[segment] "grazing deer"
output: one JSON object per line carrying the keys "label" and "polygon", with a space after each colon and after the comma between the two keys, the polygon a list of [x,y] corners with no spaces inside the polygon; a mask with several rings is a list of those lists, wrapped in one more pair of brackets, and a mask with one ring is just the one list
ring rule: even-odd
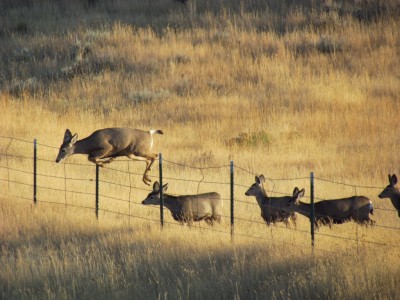
{"label": "grazing deer", "polygon": [[[325,200],[314,203],[314,225],[318,228],[320,224],[327,225],[331,228],[332,224],[342,224],[353,219],[356,223],[368,225],[368,224],[372,225],[374,221],[370,219],[369,214],[373,215],[373,209],[372,202],[367,197],[361,196],[353,196],[347,198],[331,200]],[[288,205],[289,211],[296,212],[305,216],[311,220],[311,204],[301,202],[299,199],[304,196],[304,189],[300,190],[300,192],[296,186],[295,190],[299,191],[298,197],[291,200]]]}
{"label": "grazing deer", "polygon": [[108,128],[95,131],[89,136],[83,139],[79,140],[77,134],[72,135],[68,128],[65,132],[63,142],[60,148],[55,162],[58,163],[70,156],[74,154],[81,154],[88,155],[88,160],[102,167],[106,164],[111,162],[117,157],[125,156],[134,160],[146,162],[146,168],[143,177],[143,182],[149,186],[151,181],[147,174],[158,155],[150,152],[153,144],[152,134],[163,134],[162,130],[157,130],[143,131],[138,129],[126,128]]}
{"label": "grazing deer", "polygon": [[397,177],[394,173],[391,177],[390,173],[388,176],[389,180],[389,185],[379,194],[379,198],[390,198],[391,201],[393,205],[398,212],[398,216],[400,217],[400,193],[397,187],[396,188],[397,181]]}
{"label": "grazing deer", "polygon": [[289,220],[290,218],[295,226],[296,224],[296,214],[292,212],[285,211],[284,209],[287,205],[293,198],[298,196],[297,195],[280,197],[268,197],[263,185],[265,181],[263,174],[259,176],[255,176],[255,183],[246,191],[245,196],[252,196],[256,197],[257,202],[261,210],[261,216],[267,224],[269,226],[271,223],[282,222],[287,226],[289,225]]}
{"label": "grazing deer", "polygon": [[[168,189],[168,183],[162,186],[164,206],[169,209],[174,219],[182,224],[188,223],[190,227],[193,222],[204,220],[209,225],[213,225],[214,221],[221,222],[222,214],[222,209],[223,203],[219,194],[215,192],[193,195],[185,195],[175,196],[163,193]],[[153,190],[142,202],[143,205],[160,205],[160,186],[158,182],[153,183]]]}

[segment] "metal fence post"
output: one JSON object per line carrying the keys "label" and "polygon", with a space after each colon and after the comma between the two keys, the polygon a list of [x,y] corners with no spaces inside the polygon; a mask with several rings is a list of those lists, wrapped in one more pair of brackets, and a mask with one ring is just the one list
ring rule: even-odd
{"label": "metal fence post", "polygon": [[310,207],[311,211],[310,213],[311,231],[311,242],[313,249],[314,247],[314,234],[315,220],[314,201],[314,174],[312,171],[310,174],[310,200],[311,204]]}
{"label": "metal fence post", "polygon": [[96,179],[95,194],[96,200],[95,207],[96,219],[98,219],[99,209],[99,169],[100,169],[99,165],[96,164]]}
{"label": "metal fence post", "polygon": [[234,165],[233,161],[230,161],[230,203],[230,213],[231,231],[231,237],[233,240],[234,232]]}
{"label": "metal fence post", "polygon": [[163,208],[164,204],[163,195],[163,184],[162,161],[162,153],[159,153],[159,179],[160,185],[159,183],[160,201],[160,223],[161,229],[163,228],[164,224],[164,215]]}
{"label": "metal fence post", "polygon": [[34,139],[34,149],[33,166],[33,199],[35,205],[37,201],[37,139]]}

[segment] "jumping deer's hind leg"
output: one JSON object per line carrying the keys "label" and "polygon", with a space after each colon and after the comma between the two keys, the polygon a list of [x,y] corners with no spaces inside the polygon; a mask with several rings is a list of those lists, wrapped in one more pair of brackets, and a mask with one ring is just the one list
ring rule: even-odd
{"label": "jumping deer's hind leg", "polygon": [[146,167],[144,172],[142,180],[146,185],[150,185],[151,180],[148,176],[147,174],[158,155],[157,154],[153,154],[141,156],[137,156],[133,154],[130,154],[126,156],[130,158],[130,159],[139,161],[143,161],[146,163]]}
{"label": "jumping deer's hind leg", "polygon": [[155,160],[156,159],[158,158],[158,154],[150,154],[148,157],[148,158],[150,161],[149,165],[147,167],[147,171],[150,171],[151,169],[151,167]]}
{"label": "jumping deer's hind leg", "polygon": [[149,182],[151,182],[151,180],[148,176],[147,173],[150,171],[153,164],[155,160],[158,156],[157,154],[152,154],[152,156],[147,157],[146,164],[146,168],[143,177],[143,179]]}

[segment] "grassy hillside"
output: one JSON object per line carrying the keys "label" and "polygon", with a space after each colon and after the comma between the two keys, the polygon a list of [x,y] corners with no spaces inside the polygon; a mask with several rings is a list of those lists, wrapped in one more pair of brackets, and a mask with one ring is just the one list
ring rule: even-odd
{"label": "grassy hillside", "polygon": [[[154,152],[162,152],[166,160],[198,167],[226,166],[232,158],[238,167],[236,175],[237,215],[257,220],[260,224],[236,223],[238,236],[232,244],[229,236],[202,228],[188,229],[173,225],[172,221],[160,232],[158,223],[104,213],[96,222],[92,211],[63,207],[69,204],[84,205],[92,200],[90,196],[40,191],[38,207],[6,195],[10,191],[31,196],[31,190],[7,184],[6,178],[31,181],[31,173],[10,174],[5,167],[17,167],[31,171],[31,164],[0,157],[1,170],[0,230],[1,250],[0,289],[4,298],[285,298],[333,297],[396,298],[399,248],[358,243],[367,240],[393,245],[400,245],[400,231],[381,228],[363,228],[352,223],[320,231],[314,258],[309,247],[308,221],[300,216],[297,229],[285,230],[281,225],[269,228],[263,225],[254,199],[245,197],[244,192],[254,181],[254,174],[264,174],[268,178],[306,178],[312,170],[317,177],[336,182],[348,182],[358,187],[346,186],[320,181],[316,188],[317,198],[335,198],[364,193],[379,208],[374,217],[378,224],[398,228],[400,222],[389,201],[378,199],[379,187],[387,186],[387,173],[398,173],[400,160],[397,154],[400,141],[397,136],[400,88],[400,6],[397,1],[189,1],[185,4],[170,0],[138,1],[47,1],[0,1],[0,81],[1,135],[30,141],[36,137],[41,144],[59,147],[66,127],[83,138],[96,129],[111,126],[127,126],[144,129],[162,129],[166,134],[155,138]],[[129,204],[102,201],[103,208],[157,220],[158,210],[139,206],[149,189],[141,184],[134,192],[109,185],[102,186],[102,192],[129,198]],[[58,149],[40,147],[39,156],[47,161],[40,166],[40,172],[62,178],[38,179],[43,186],[65,188],[63,176],[92,178],[82,169],[53,163]],[[196,170],[167,164],[166,176],[213,182],[228,182],[227,169]],[[170,180],[171,193],[192,193],[213,189],[229,199],[228,187],[222,185],[186,183]],[[1,153],[31,155],[31,149],[15,140],[0,139]],[[267,182],[268,190],[290,193],[295,185],[309,189],[309,180]],[[131,185],[131,177],[102,169],[102,179]],[[124,165],[117,162],[113,166],[139,173],[145,168],[139,163]],[[93,187],[81,181],[71,183],[70,189],[85,191]],[[343,240],[324,238],[324,234],[357,238],[357,245]],[[86,157],[75,156],[69,162],[86,163]],[[227,219],[217,230],[230,232]],[[239,234],[264,237],[260,239],[245,238]],[[44,204],[55,199],[61,205]],[[151,175],[158,176],[155,167]]]}

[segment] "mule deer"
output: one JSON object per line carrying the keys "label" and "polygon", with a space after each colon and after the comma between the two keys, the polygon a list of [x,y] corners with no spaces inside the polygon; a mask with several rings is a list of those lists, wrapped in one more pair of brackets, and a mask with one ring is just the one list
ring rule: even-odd
{"label": "mule deer", "polygon": [[288,212],[284,210],[288,203],[293,197],[297,197],[297,195],[280,197],[268,197],[263,185],[265,181],[263,174],[259,176],[255,176],[255,183],[246,191],[245,196],[252,196],[256,197],[257,202],[261,210],[261,216],[267,224],[269,226],[271,223],[282,222],[288,227],[290,218],[296,226],[296,214],[292,212]]}
{"label": "mule deer", "polygon": [[[163,193],[168,189],[168,183],[162,186],[164,206],[169,209],[174,219],[182,224],[188,223],[190,227],[193,222],[204,220],[209,225],[213,225],[214,221],[221,222],[222,214],[222,209],[223,203],[219,194],[215,192],[192,195],[185,195],[175,196]],[[142,202],[143,205],[160,205],[160,186],[158,182],[153,183],[153,190]]]}
{"label": "mule deer", "polygon": [[393,205],[398,212],[398,216],[400,217],[400,192],[396,186],[397,182],[397,177],[394,173],[391,177],[390,173],[388,176],[389,180],[389,185],[380,193],[378,197],[382,199],[383,198],[390,198],[391,201]]}
{"label": "mule deer", "polygon": [[152,134],[163,134],[162,130],[157,130],[143,131],[138,129],[126,128],[107,128],[95,131],[89,136],[79,141],[77,134],[72,135],[68,128],[65,132],[63,142],[60,148],[55,162],[58,163],[70,156],[74,154],[81,154],[88,155],[88,160],[102,167],[106,164],[111,162],[117,157],[125,156],[131,159],[139,161],[146,161],[146,167],[143,176],[143,182],[149,186],[151,181],[147,174],[158,155],[150,152],[153,144]]}
{"label": "mule deer", "polygon": [[[367,197],[361,196],[353,196],[347,198],[331,200],[325,200],[314,203],[314,225],[318,228],[320,224],[327,225],[331,228],[332,224],[341,224],[353,220],[357,223],[366,225],[375,223],[369,218],[369,214],[373,214],[373,209],[372,202]],[[297,198],[293,198],[288,205],[289,211],[296,212],[305,216],[311,220],[311,204],[301,202],[299,199],[304,196],[304,188],[299,193]],[[294,190],[298,190],[297,186]]]}

